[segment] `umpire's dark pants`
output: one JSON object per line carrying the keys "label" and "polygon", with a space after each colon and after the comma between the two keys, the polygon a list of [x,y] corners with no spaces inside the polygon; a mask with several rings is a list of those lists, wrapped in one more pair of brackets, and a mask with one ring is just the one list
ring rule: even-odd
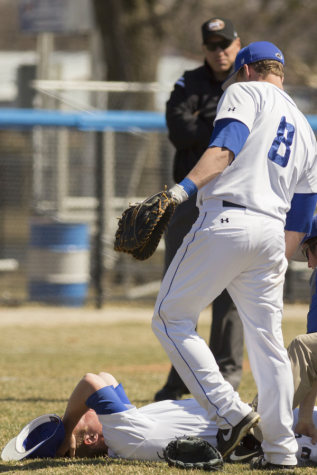
{"label": "umpire's dark pants", "polygon": [[[214,300],[212,307],[212,322],[209,346],[218,364],[220,371],[225,379],[230,382],[234,389],[238,388],[242,375],[243,349],[243,326],[235,306],[226,289]],[[196,195],[195,195],[177,207],[165,234],[165,273],[174,257],[184,238],[190,230],[199,215],[199,211],[196,205]],[[186,392],[187,388],[173,366],[168,376],[168,384],[173,388],[181,388]]]}

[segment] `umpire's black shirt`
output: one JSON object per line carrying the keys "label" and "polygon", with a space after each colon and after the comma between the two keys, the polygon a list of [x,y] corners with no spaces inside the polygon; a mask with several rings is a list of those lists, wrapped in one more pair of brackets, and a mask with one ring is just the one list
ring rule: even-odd
{"label": "umpire's black shirt", "polygon": [[166,119],[169,132],[169,139],[176,148],[173,173],[174,179],[177,184],[184,179],[194,166],[208,147],[213,130],[213,122],[216,115],[218,102],[223,93],[221,86],[222,82],[217,81],[214,77],[212,70],[206,61],[204,65],[194,70],[186,71],[183,76],[176,84],[166,105]]}

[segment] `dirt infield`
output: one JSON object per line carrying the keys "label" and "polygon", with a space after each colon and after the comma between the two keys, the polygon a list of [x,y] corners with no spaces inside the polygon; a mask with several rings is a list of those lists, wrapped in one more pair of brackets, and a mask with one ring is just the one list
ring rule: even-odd
{"label": "dirt infield", "polygon": [[[13,326],[19,326],[23,327],[32,326],[40,327],[51,326],[86,324],[97,324],[104,325],[127,321],[143,322],[147,321],[150,323],[153,311],[153,307],[141,307],[115,306],[107,305],[101,310],[86,308],[46,307],[32,307],[4,308],[0,309],[0,327]],[[284,320],[306,320],[308,309],[308,305],[294,304],[295,305],[286,304],[284,307]],[[202,313],[200,317],[200,322],[210,323],[210,307],[207,307]]]}

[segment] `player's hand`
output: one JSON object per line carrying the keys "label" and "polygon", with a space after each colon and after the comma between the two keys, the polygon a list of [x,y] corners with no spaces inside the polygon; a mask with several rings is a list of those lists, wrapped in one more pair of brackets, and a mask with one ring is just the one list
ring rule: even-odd
{"label": "player's hand", "polygon": [[61,446],[57,452],[57,457],[64,457],[68,456],[72,458],[73,457],[75,457],[76,447],[76,439],[73,433],[69,436],[66,435],[64,440]]}
{"label": "player's hand", "polygon": [[317,441],[317,429],[313,422],[307,422],[299,421],[296,425],[294,429],[294,432],[300,434],[310,437],[311,437],[312,441],[312,444],[315,445]]}
{"label": "player's hand", "polygon": [[172,197],[174,201],[177,205],[180,204],[188,199],[188,195],[187,193],[181,185],[175,184],[169,191],[172,195]]}

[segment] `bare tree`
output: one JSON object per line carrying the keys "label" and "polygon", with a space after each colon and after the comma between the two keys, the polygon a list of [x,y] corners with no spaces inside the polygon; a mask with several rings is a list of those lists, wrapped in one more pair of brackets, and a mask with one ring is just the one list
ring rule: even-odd
{"label": "bare tree", "polygon": [[[110,81],[126,81],[151,82],[156,80],[157,65],[165,44],[168,40],[169,33],[177,15],[180,11],[194,9],[200,0],[105,0],[94,0],[95,16],[102,38],[104,61],[106,65],[106,78]],[[153,107],[152,98],[148,96],[134,94],[134,108],[148,109]],[[131,108],[131,97],[128,104]]]}
{"label": "bare tree", "polygon": [[[286,61],[286,83],[305,85],[317,87],[317,60],[316,56],[317,30],[315,25],[317,16],[317,0],[105,0],[93,0],[97,24],[101,32],[103,44],[103,59],[107,69],[106,80],[123,81],[137,81],[144,82],[155,81],[158,62],[163,52],[172,51],[201,58],[201,38],[200,27],[202,23],[212,17],[219,16],[233,20],[244,46],[253,41],[265,40],[273,42],[283,51]],[[153,104],[148,96],[146,103],[138,97],[134,106],[140,109],[151,109]]]}

